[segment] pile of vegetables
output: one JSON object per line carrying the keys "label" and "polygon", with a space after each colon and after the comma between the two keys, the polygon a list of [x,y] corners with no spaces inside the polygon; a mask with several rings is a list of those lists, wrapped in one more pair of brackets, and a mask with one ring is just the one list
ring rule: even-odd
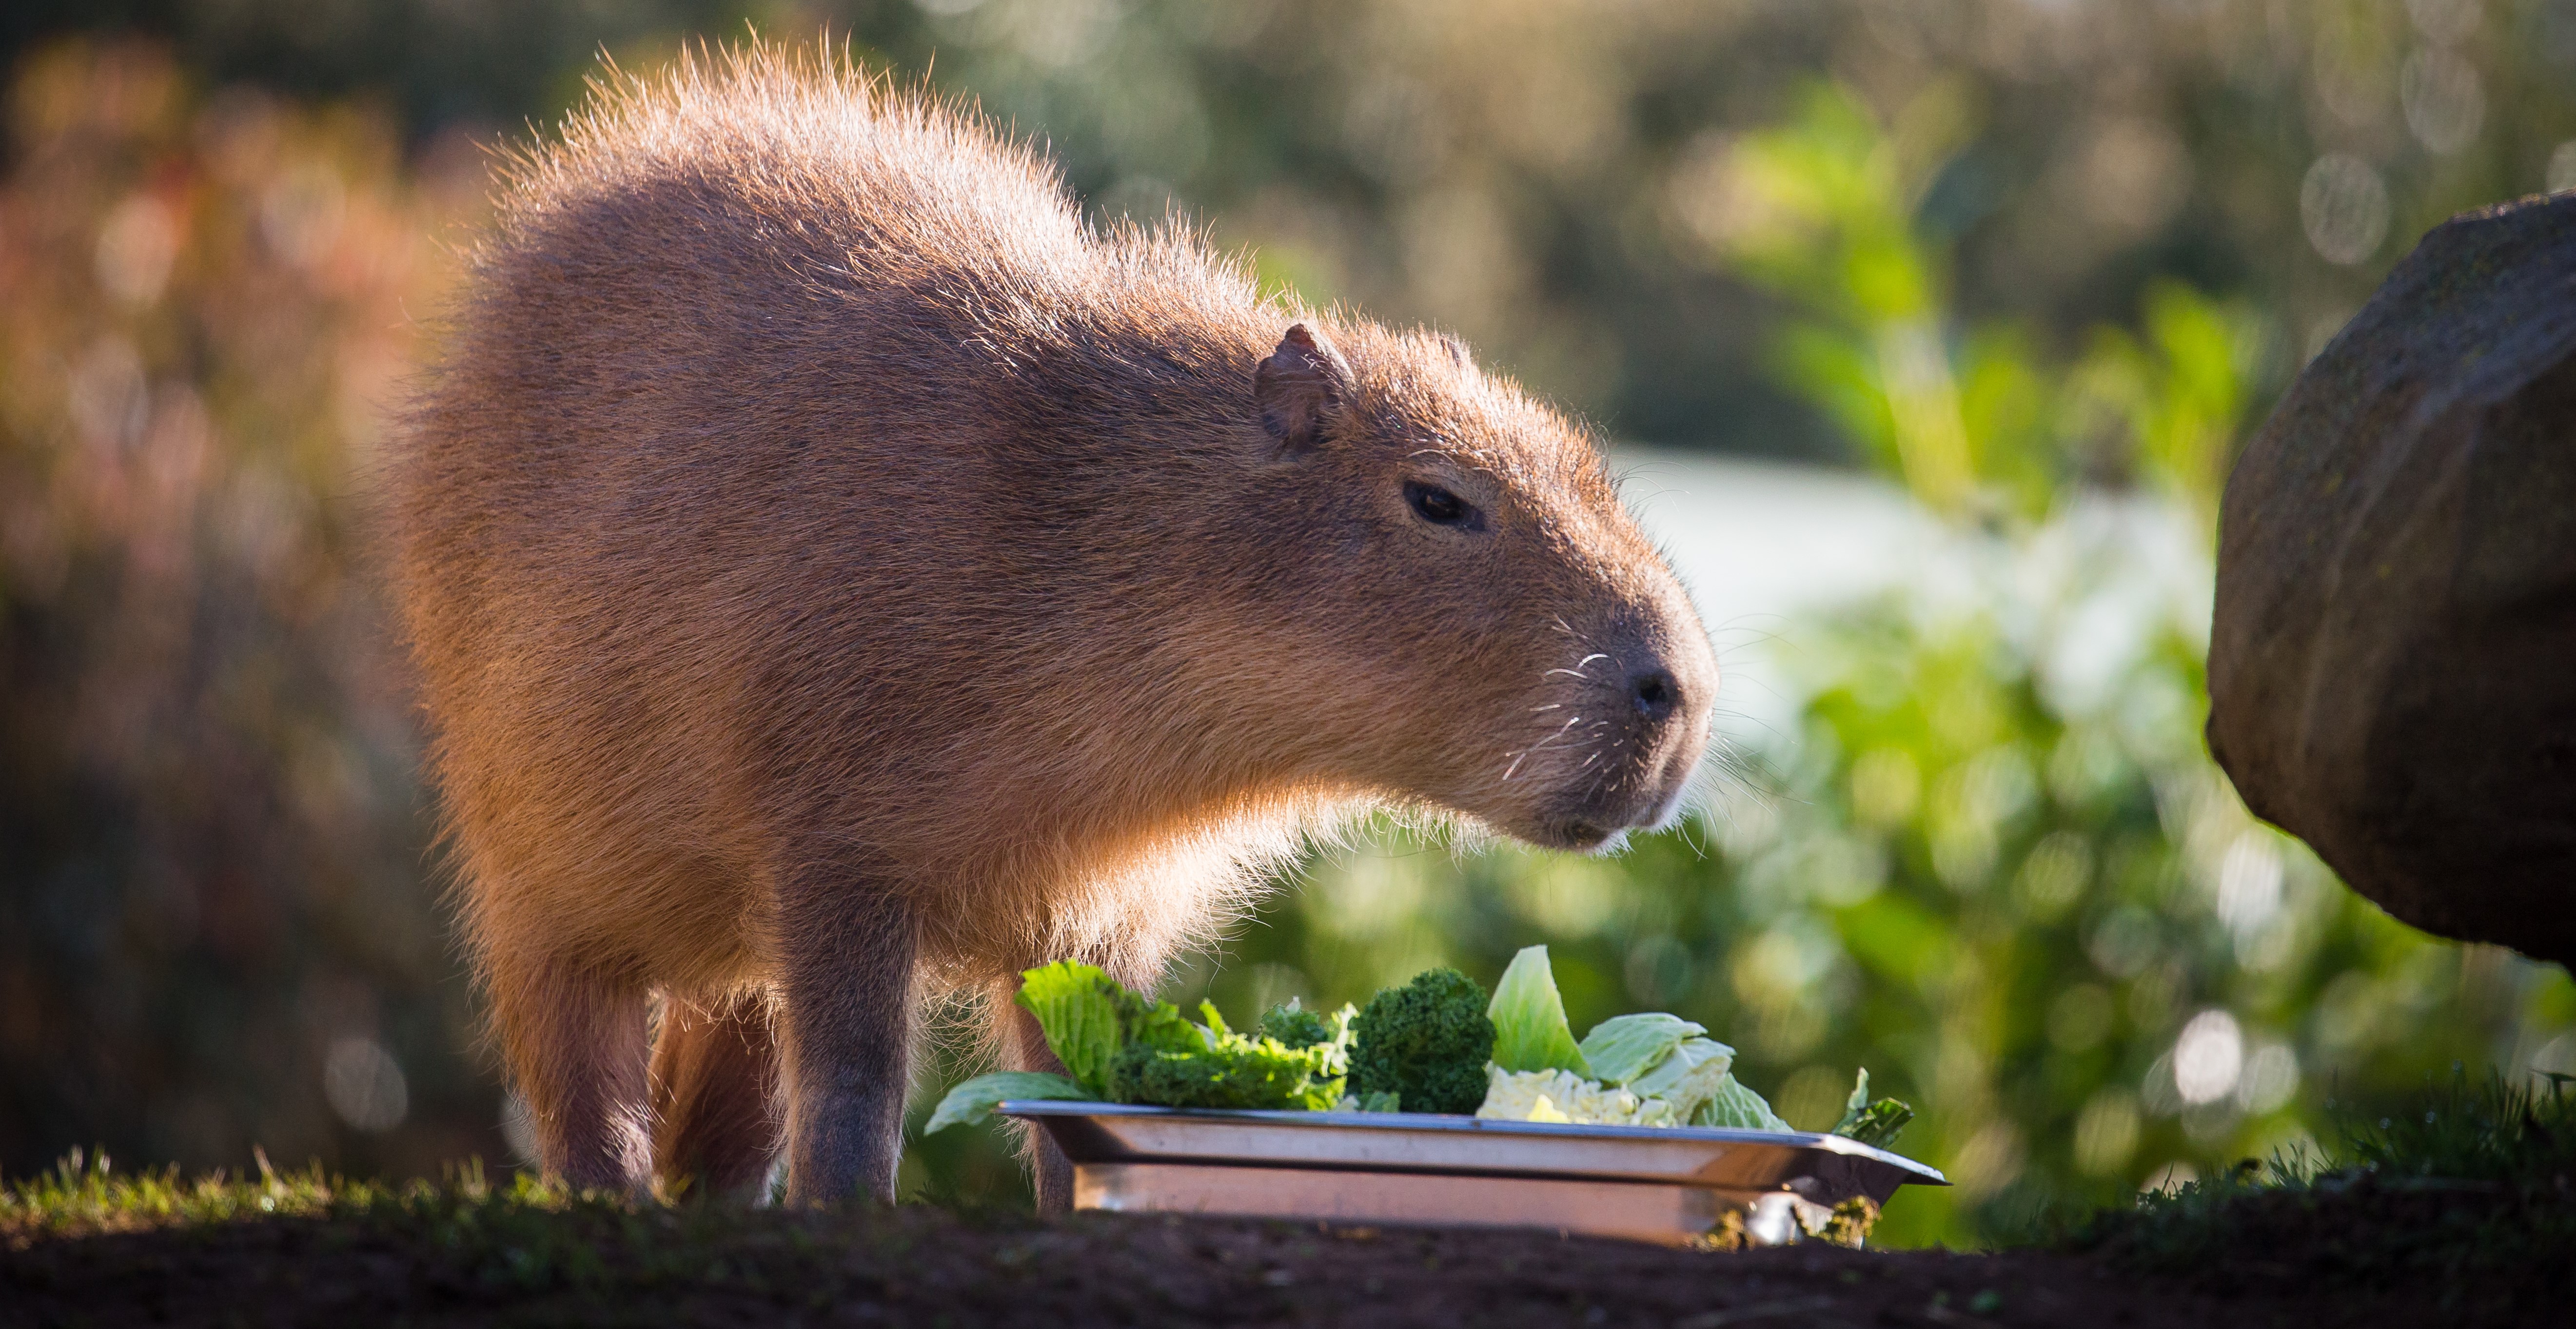
{"label": "pile of vegetables", "polygon": [[1327,1015],[1302,1009],[1294,1001],[1267,1013],[1251,1036],[1231,1030],[1212,1003],[1200,1003],[1204,1023],[1193,1023],[1174,1006],[1127,990],[1095,966],[1065,961],[1026,971],[1016,1001],[1033,1015],[1068,1074],[1001,1072],[973,1078],[952,1089],[935,1110],[925,1132],[982,1121],[1004,1100],[1083,1100],[1199,1108],[1328,1109],[1342,1100],[1351,1044],[1352,1007]]}
{"label": "pile of vegetables", "polygon": [[[1709,1126],[1790,1131],[1762,1097],[1731,1076],[1733,1049],[1708,1037],[1705,1027],[1663,1012],[1623,1015],[1601,1022],[1579,1041],[1573,1038],[1543,945],[1518,953],[1491,995],[1455,969],[1434,969],[1375,995],[1365,1009],[1307,1010],[1294,1001],[1265,1013],[1250,1035],[1232,1030],[1210,1002],[1195,1023],[1170,1004],[1128,991],[1096,967],[1065,961],[1027,971],[1017,1001],[1035,1017],[1068,1074],[1000,1071],[961,1083],[937,1107],[926,1130],[983,1121],[1005,1100],[1056,1099],[1196,1107],[1451,1113],[1494,1119],[1642,1126]],[[1913,1110],[1894,1099],[1869,1100],[1865,1068],[1834,1133],[1884,1148],[1910,1119]]]}

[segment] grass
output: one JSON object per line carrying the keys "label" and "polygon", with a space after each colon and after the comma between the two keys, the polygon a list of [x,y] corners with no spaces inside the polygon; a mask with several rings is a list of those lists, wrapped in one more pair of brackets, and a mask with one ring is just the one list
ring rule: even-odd
{"label": "grass", "polygon": [[2244,1163],[2229,1173],[2140,1197],[2132,1209],[2109,1209],[2046,1225],[2038,1239],[2059,1249],[2099,1255],[2125,1268],[2182,1278],[2218,1292],[2288,1284],[2439,1287],[2446,1304],[2478,1309],[2535,1309],[2563,1301],[2566,1272],[2576,1253],[2576,1099],[2569,1076],[2517,1081],[2496,1073],[2476,1082],[2456,1067],[2448,1085],[2430,1086],[2416,1102],[2379,1116],[2346,1106],[2338,1111],[2331,1145]]}
{"label": "grass", "polygon": [[763,1293],[780,1277],[806,1284],[819,1301],[845,1293],[829,1276],[827,1250],[847,1250],[852,1237],[897,1255],[905,1237],[891,1215],[857,1207],[813,1217],[708,1204],[642,1205],[615,1193],[574,1191],[521,1176],[501,1186],[488,1183],[479,1160],[451,1169],[442,1179],[385,1183],[328,1176],[317,1164],[303,1172],[279,1172],[262,1155],[257,1175],[184,1177],[175,1169],[119,1173],[106,1157],[75,1152],[48,1174],[0,1187],[0,1248],[23,1250],[39,1241],[183,1229],[218,1229],[248,1221],[272,1220],[326,1235],[328,1244],[388,1246],[429,1253],[443,1285],[485,1293],[590,1293],[664,1285],[738,1282]]}
{"label": "grass", "polygon": [[1571,1242],[1545,1232],[1442,1230],[1089,1213],[1061,1220],[923,1205],[795,1210],[645,1202],[521,1183],[488,1185],[469,1167],[438,1181],[391,1185],[334,1180],[318,1172],[185,1179],[170,1171],[124,1174],[92,1158],[0,1190],[0,1324],[31,1326],[221,1325],[410,1327],[871,1324],[1067,1329],[1143,1324],[1233,1326],[1475,1324],[1498,1329],[1597,1323],[1710,1326],[1775,1318],[1789,1308],[1848,1323],[1953,1323],[1954,1308],[2047,1303],[2029,1284],[2034,1272],[2070,1284],[2087,1309],[2159,1312],[2131,1318],[2137,1329],[2199,1329],[2167,1296],[2108,1283],[2066,1256],[1967,1258],[1929,1251],[1882,1256],[1823,1244],[1729,1255],[1612,1241]]}
{"label": "grass", "polygon": [[[269,1279],[316,1323],[347,1322],[364,1307],[423,1323],[470,1323],[500,1313],[532,1322],[669,1322],[705,1305],[771,1319],[859,1305],[1000,1323],[1033,1306],[1031,1288],[1088,1299],[1082,1323],[1132,1322],[1203,1302],[1219,1320],[1241,1308],[1245,1271],[1377,1285],[1412,1267],[1384,1242],[1319,1237],[1311,1225],[1177,1225],[1094,1214],[1054,1225],[1014,1212],[856,1206],[810,1211],[640,1203],[620,1194],[574,1192],[522,1177],[496,1184],[470,1163],[435,1181],[387,1183],[329,1177],[319,1168],[186,1178],[174,1169],[130,1173],[77,1153],[44,1175],[0,1186],[0,1287],[78,1307],[104,1290],[138,1299],[131,1323],[161,1315],[155,1281],[235,1290],[245,1277]],[[2329,1145],[2140,1198],[2135,1205],[2041,1223],[1993,1268],[2034,1257],[2149,1279],[2124,1298],[2160,1287],[2277,1305],[2326,1296],[2396,1297],[2440,1309],[2446,1322],[2517,1323],[2559,1305],[2576,1254],[2576,1084],[2454,1077],[2400,1112],[2341,1111]],[[1509,1292],[1512,1262],[1554,1246],[1495,1235],[1424,1233],[1415,1239],[1428,1269],[1481,1260],[1501,1263],[1464,1284]],[[1596,1246],[1581,1266],[1616,1283],[1621,1260],[1699,1284],[1661,1253],[1612,1254]],[[1953,1271],[1932,1255],[1921,1277],[1979,1277]],[[1443,1283],[1438,1305],[1462,1295]]]}

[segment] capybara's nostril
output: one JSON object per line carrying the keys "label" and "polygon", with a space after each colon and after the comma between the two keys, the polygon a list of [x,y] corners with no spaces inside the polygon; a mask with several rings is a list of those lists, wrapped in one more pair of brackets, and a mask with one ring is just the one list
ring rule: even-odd
{"label": "capybara's nostril", "polygon": [[1631,683],[1632,700],[1638,712],[1648,720],[1660,722],[1679,709],[1681,702],[1681,689],[1669,671],[1657,667],[1640,674]]}

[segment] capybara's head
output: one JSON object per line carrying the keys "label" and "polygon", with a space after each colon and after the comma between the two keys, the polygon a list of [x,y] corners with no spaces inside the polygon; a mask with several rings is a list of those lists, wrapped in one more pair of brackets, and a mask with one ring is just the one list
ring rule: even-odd
{"label": "capybara's head", "polygon": [[1719,668],[1694,608],[1663,557],[1627,514],[1597,446],[1579,427],[1475,364],[1455,339],[1353,327],[1339,346],[1313,323],[1297,323],[1248,376],[1267,451],[1256,463],[1245,521],[1261,538],[1244,546],[1265,563],[1258,583],[1291,622],[1295,659],[1264,671],[1281,715],[1305,715],[1316,747],[1352,781],[1543,846],[1591,850],[1616,845],[1627,830],[1669,823],[1706,748]]}

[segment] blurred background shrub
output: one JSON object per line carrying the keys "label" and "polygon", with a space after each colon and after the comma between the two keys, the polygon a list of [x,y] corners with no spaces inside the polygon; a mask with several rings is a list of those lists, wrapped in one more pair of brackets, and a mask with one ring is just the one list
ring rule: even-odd
{"label": "blurred background shrub", "polygon": [[374,1168],[423,1169],[455,1151],[497,1148],[490,1090],[464,1056],[462,995],[448,941],[425,891],[412,725],[394,650],[366,564],[363,478],[415,338],[404,309],[437,289],[432,231],[480,194],[476,176],[414,155],[380,117],[233,88],[208,95],[155,47],[64,45],[20,58],[9,90],[9,162],[0,195],[0,655],[7,700],[0,719],[0,1158],[15,1173],[80,1140],[154,1157],[240,1160],[254,1142]]}
{"label": "blurred background shrub", "polygon": [[[2576,986],[2504,952],[2425,940],[2352,897],[2295,844],[2249,821],[2199,744],[2211,514],[2234,443],[2417,234],[2453,211],[2576,181],[2576,0],[1938,0],[1316,0],[904,0],[840,5],[342,0],[289,4],[23,0],[0,15],[9,120],[0,168],[0,783],[0,1169],[25,1173],[81,1142],[152,1160],[238,1165],[250,1148],[393,1175],[512,1149],[430,873],[412,719],[368,550],[370,461],[451,267],[440,240],[479,211],[485,144],[561,113],[599,50],[640,69],[696,35],[847,33],[858,57],[964,98],[1052,148],[1095,213],[1152,218],[1179,207],[1305,298],[1443,326],[1631,447],[1648,520],[1689,521],[1658,483],[1732,484],[1710,457],[1796,459],[1880,475],[1915,553],[1850,603],[1801,608],[1700,588],[1734,678],[1729,757],[1704,819],[1604,860],[1449,847],[1388,827],[1360,850],[1320,857],[1235,943],[1174,979],[1240,1013],[1292,994],[1339,1002],[1445,961],[1490,980],[1516,946],[1549,941],[1577,1025],[1626,1009],[1666,1008],[1711,1025],[1794,1122],[1825,1122],[1857,1063],[1925,1112],[1902,1143],[1963,1182],[1892,1207],[1887,1237],[1971,1241],[2039,1201],[2106,1200],[2300,1137],[2326,1098],[2402,1091],[2452,1062],[2576,1070]],[[916,1195],[1002,1198],[1019,1184],[990,1137],[946,1133],[906,1163]]]}

